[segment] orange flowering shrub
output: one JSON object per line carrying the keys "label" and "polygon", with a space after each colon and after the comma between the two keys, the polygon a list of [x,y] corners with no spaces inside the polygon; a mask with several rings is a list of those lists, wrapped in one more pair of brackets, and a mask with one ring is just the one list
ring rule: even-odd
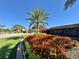
{"label": "orange flowering shrub", "polygon": [[67,59],[66,55],[67,49],[74,47],[76,45],[77,41],[73,40],[72,39],[68,37],[59,36],[44,34],[35,34],[37,35],[33,35],[26,37],[26,40],[30,42],[32,45],[32,47],[36,54],[39,54],[42,58],[47,59],[51,59],[51,56],[54,56],[54,59]]}

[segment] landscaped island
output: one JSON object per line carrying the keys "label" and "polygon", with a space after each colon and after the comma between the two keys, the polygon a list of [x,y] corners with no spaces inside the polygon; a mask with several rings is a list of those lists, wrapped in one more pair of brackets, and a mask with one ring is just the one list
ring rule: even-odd
{"label": "landscaped island", "polygon": [[79,42],[71,38],[62,36],[58,36],[46,34],[34,34],[36,35],[31,35],[25,38],[25,43],[28,56],[28,58],[32,59],[36,58],[34,59],[69,59],[68,55],[67,57],[68,50],[74,48],[72,47],[76,47]]}

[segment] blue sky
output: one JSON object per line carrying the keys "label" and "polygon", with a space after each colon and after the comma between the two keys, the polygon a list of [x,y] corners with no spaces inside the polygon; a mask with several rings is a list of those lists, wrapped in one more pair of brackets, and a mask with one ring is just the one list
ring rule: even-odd
{"label": "blue sky", "polygon": [[0,24],[5,25],[8,27],[11,27],[16,24],[20,24],[26,27],[27,28],[29,24],[27,20],[24,19],[28,18],[28,16],[26,12],[30,12],[32,9],[33,8],[37,8],[35,7],[42,8],[47,12],[48,12],[49,16],[48,21],[49,27],[59,26],[68,24],[72,24],[79,23],[79,0],[77,0],[77,2],[72,6],[74,7],[68,8],[65,12],[64,9],[64,4],[66,0],[0,0]]}

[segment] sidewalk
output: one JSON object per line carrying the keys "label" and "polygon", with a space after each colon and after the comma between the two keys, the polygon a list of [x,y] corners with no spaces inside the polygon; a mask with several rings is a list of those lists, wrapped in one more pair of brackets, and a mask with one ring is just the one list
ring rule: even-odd
{"label": "sidewalk", "polygon": [[6,38],[17,37],[23,37],[27,35],[30,35],[31,34],[31,35],[35,33],[11,33],[13,34],[0,34],[0,38],[3,39],[1,38]]}

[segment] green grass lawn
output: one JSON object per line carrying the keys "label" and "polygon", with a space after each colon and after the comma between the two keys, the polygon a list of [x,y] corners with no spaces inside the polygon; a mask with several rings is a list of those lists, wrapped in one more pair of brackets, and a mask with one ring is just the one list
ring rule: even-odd
{"label": "green grass lawn", "polygon": [[16,53],[15,54],[18,42],[22,39],[20,38],[16,38],[18,37],[14,38],[10,38],[4,39],[0,39],[0,59],[15,59]]}

